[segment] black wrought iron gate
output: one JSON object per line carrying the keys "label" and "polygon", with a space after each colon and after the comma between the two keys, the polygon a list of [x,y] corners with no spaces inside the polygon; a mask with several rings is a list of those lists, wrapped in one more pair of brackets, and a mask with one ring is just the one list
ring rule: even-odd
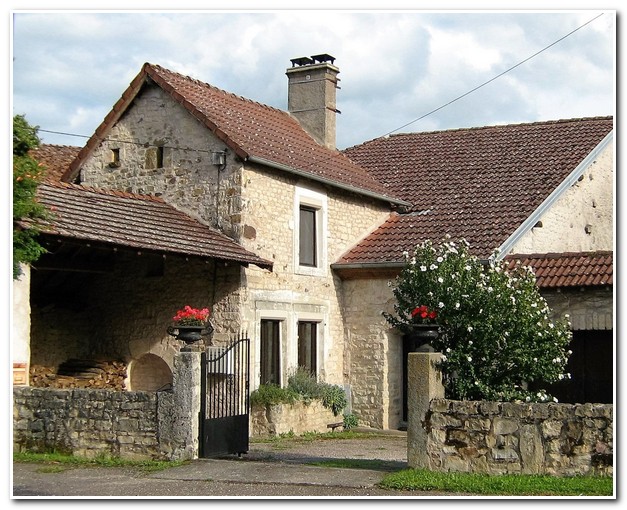
{"label": "black wrought iron gate", "polygon": [[242,337],[234,340],[229,346],[222,347],[212,346],[206,348],[202,355],[201,398],[200,457],[211,457],[226,454],[245,454],[249,448],[249,386],[250,342],[248,338]]}

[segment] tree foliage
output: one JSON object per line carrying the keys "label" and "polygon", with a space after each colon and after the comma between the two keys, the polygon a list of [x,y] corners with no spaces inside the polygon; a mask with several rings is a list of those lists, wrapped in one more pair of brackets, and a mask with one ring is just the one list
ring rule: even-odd
{"label": "tree foliage", "polygon": [[437,311],[437,320],[441,327],[441,333],[431,346],[444,355],[440,364],[447,398],[455,399],[508,401],[512,400],[535,401],[546,401],[552,398],[545,390],[533,390],[529,387],[541,388],[571,376],[564,371],[571,351],[567,350],[571,338],[567,318],[557,321],[552,319],[549,307],[536,286],[534,274],[530,268],[519,266],[512,271],[505,271],[503,264],[494,262],[495,256],[486,264],[470,254],[468,243],[463,240],[455,242],[446,237],[438,246],[428,241],[417,246],[413,255],[407,254],[407,263],[395,283],[393,291],[396,298],[395,315],[384,314],[388,322],[404,333],[411,332],[413,322],[412,311],[423,305]]}
{"label": "tree foliage", "polygon": [[24,116],[18,115],[13,117],[13,278],[17,279],[21,274],[20,263],[29,264],[37,260],[46,251],[39,243],[37,238],[40,231],[40,221],[47,217],[47,211],[36,199],[36,191],[42,177],[43,167],[29,155],[29,151],[39,145],[40,141],[37,134],[38,128],[29,125]]}

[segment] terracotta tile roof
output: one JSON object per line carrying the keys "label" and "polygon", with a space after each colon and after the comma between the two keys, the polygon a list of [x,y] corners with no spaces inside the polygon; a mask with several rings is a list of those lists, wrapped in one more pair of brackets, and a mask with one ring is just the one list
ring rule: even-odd
{"label": "terracotta tile roof", "polygon": [[238,96],[192,78],[170,71],[159,66],[147,63],[108,115],[64,177],[65,181],[72,181],[76,176],[82,161],[107,133],[109,129],[128,107],[145,82],[150,79],[159,86],[210,130],[241,158],[267,162],[294,170],[310,177],[372,193],[398,201],[388,190],[367,172],[338,151],[331,150],[317,143],[289,113]]}
{"label": "terracotta tile roof", "polygon": [[579,287],[613,285],[613,251],[599,251],[597,252],[534,254],[527,255],[523,254],[507,256],[505,259],[510,270],[518,264],[531,267],[535,273],[538,287],[545,288]]}
{"label": "terracotta tile roof", "polygon": [[414,204],[410,214],[391,215],[388,221],[340,259],[338,263],[369,263],[401,261],[403,251],[426,239],[439,240],[447,233],[454,238],[466,238],[476,256],[487,257],[513,233],[549,195],[613,129],[613,117],[591,118],[396,135],[371,141],[343,151],[354,161],[367,169],[393,193]]}
{"label": "terracotta tile roof", "polygon": [[156,197],[118,191],[95,189],[72,184],[46,182],[38,186],[38,200],[52,211],[53,218],[45,232],[62,237],[171,254],[194,256],[254,264],[260,267],[271,268],[272,263],[258,257],[242,247],[225,235],[195,220]]}
{"label": "terracotta tile roof", "polygon": [[44,180],[60,181],[62,176],[68,169],[71,163],[76,157],[81,149],[81,147],[43,144],[38,147],[30,151],[30,155],[45,166],[46,171]]}

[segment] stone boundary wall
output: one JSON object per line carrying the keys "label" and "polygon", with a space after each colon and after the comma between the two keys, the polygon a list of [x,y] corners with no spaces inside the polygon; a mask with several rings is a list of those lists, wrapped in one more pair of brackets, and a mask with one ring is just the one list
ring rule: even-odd
{"label": "stone boundary wall", "polygon": [[46,452],[54,451],[89,458],[93,458],[103,454],[130,460],[191,460],[199,457],[199,431],[201,352],[180,352],[174,356],[173,390],[165,392],[131,392],[100,389],[61,389],[22,387],[13,387],[13,447],[16,452],[23,451]]}
{"label": "stone boundary wall", "polygon": [[343,421],[343,416],[334,416],[332,411],[324,407],[320,401],[313,401],[308,404],[299,401],[292,404],[282,404],[263,406],[252,406],[250,418],[251,430],[251,437],[259,437],[276,436],[292,432],[296,435],[301,435],[307,432],[329,432],[328,424]]}
{"label": "stone boundary wall", "polygon": [[123,392],[104,390],[75,389],[69,390],[42,388],[20,387],[13,390],[13,437],[14,451],[25,450],[39,452],[55,451],[90,458],[94,458],[102,454],[129,459],[161,458],[157,436],[157,392]]}
{"label": "stone boundary wall", "polygon": [[431,401],[424,426],[428,430],[427,441],[427,453],[432,468],[441,471],[458,471],[494,474],[514,473],[568,476],[592,474],[597,475],[613,475],[613,406],[605,404],[558,404],[536,403],[532,404],[497,402],[457,401],[436,399]]}
{"label": "stone boundary wall", "polygon": [[588,403],[582,404],[492,402],[486,401],[457,401],[444,399],[440,373],[436,368],[440,353],[410,353],[408,361],[409,399],[408,432],[408,467],[446,472],[467,472],[493,474],[542,474],[555,476],[596,475],[613,475],[613,405]]}

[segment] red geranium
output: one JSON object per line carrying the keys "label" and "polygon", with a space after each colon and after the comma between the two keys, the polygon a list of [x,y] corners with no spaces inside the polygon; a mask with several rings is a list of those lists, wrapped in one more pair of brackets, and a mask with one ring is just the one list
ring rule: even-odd
{"label": "red geranium", "polygon": [[208,308],[199,309],[193,308],[188,305],[186,305],[183,309],[179,310],[173,318],[173,321],[179,325],[183,326],[184,325],[195,325],[199,326],[203,325],[208,318],[210,314],[210,312]]}
{"label": "red geranium", "polygon": [[431,320],[435,320],[437,317],[437,312],[434,310],[430,310],[426,305],[422,305],[417,307],[411,312],[411,316],[414,321],[425,322]]}

